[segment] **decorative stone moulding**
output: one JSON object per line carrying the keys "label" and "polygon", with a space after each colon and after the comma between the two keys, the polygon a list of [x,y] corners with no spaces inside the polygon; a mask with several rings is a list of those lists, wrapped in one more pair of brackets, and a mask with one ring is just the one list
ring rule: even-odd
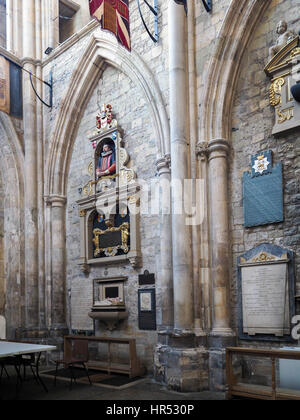
{"label": "decorative stone moulding", "polygon": [[89,317],[93,319],[104,323],[109,331],[113,331],[113,330],[117,329],[118,325],[121,321],[126,320],[129,316],[127,311],[115,311],[102,309],[98,311],[92,312],[89,313]]}
{"label": "decorative stone moulding", "polygon": [[265,68],[265,72],[271,79],[271,84],[269,94],[270,105],[275,109],[275,124],[272,133],[275,135],[282,134],[292,129],[294,129],[300,126],[300,85],[297,84],[300,80],[300,59],[299,36],[297,36],[281,48],[270,61]]}
{"label": "decorative stone moulding", "polygon": [[[80,219],[81,253],[79,263],[83,272],[88,273],[91,266],[96,265],[103,265],[127,262],[131,264],[134,268],[139,266],[141,259],[139,229],[139,200],[137,195],[138,191],[138,187],[136,183],[127,188],[111,189],[104,194],[99,193],[89,197],[84,198],[78,201]],[[128,212],[128,217],[125,222],[118,227],[113,226],[114,218],[117,212],[116,208],[121,206],[126,207]],[[93,222],[96,215],[101,215],[107,226],[107,230],[98,229],[94,229]],[[115,236],[119,234],[120,242],[110,244],[107,238],[107,233],[111,233]],[[102,246],[102,240],[106,242]],[[121,255],[118,250],[123,251]]]}

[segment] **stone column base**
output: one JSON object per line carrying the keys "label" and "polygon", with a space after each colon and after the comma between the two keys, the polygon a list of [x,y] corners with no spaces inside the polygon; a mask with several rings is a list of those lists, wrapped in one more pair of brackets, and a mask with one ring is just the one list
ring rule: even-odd
{"label": "stone column base", "polygon": [[209,382],[211,391],[216,391],[225,392],[226,388],[226,348],[231,347],[236,345],[236,338],[232,331],[228,331],[224,334],[217,334],[214,330],[208,338],[209,352]]}
{"label": "stone column base", "polygon": [[159,334],[159,344],[156,346],[154,354],[154,376],[156,381],[165,385],[170,389],[180,392],[197,392],[209,389],[208,378],[208,373],[209,355],[207,350],[203,347],[197,347],[197,338],[194,334],[186,332],[180,334],[178,331],[171,333]]}

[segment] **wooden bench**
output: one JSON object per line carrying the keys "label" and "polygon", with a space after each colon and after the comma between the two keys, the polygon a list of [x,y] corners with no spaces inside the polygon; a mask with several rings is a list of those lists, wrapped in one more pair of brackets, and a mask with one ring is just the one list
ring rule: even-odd
{"label": "wooden bench", "polygon": [[[230,399],[234,396],[239,396],[249,398],[268,400],[300,400],[300,390],[277,388],[276,371],[276,360],[281,359],[300,360],[300,351],[278,350],[272,350],[248,348],[230,347],[226,349],[226,363],[227,389],[226,398]],[[270,386],[257,385],[238,382],[233,370],[233,354],[246,356],[261,357],[271,359],[272,365],[272,385]]]}
{"label": "wooden bench", "polygon": [[[105,371],[109,373],[117,373],[128,374],[130,378],[133,378],[144,375],[146,371],[144,367],[140,365],[137,355],[136,350],[136,340],[132,338],[114,338],[90,336],[89,337],[83,336],[64,336],[64,350],[66,360],[72,353],[72,342],[75,340],[84,340],[90,343],[107,343],[107,360],[103,361],[97,361],[89,360],[87,363],[87,367],[94,370]],[[111,345],[116,344],[128,345],[128,352],[129,360],[127,364],[114,363],[112,360],[112,350]]]}

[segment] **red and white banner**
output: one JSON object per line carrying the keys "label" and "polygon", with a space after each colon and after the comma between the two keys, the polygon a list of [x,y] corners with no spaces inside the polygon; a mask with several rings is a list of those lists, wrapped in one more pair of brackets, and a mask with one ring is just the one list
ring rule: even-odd
{"label": "red and white banner", "polygon": [[102,29],[107,30],[114,33],[120,43],[126,48],[130,51],[131,50],[130,31],[129,6],[129,0],[89,0],[90,11],[90,15],[94,17],[101,23]]}

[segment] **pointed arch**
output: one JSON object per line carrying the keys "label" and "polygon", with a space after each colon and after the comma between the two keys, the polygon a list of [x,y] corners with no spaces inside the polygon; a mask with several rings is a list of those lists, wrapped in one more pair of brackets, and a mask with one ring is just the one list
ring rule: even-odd
{"label": "pointed arch", "polygon": [[19,327],[22,327],[24,319],[22,309],[23,307],[24,289],[24,154],[22,144],[18,136],[11,120],[6,114],[0,113],[0,171],[4,192],[3,196],[4,202],[4,272],[6,287],[6,298],[5,315],[7,323],[8,337],[14,337],[14,330]]}
{"label": "pointed arch", "polygon": [[202,111],[200,122],[200,142],[208,142],[218,139],[230,140],[232,107],[242,58],[256,26],[261,17],[270,4],[272,0],[232,0],[223,23],[220,33],[218,37],[214,53],[211,58],[207,73]]}
{"label": "pointed arch", "polygon": [[68,172],[73,146],[78,128],[86,105],[107,63],[117,68],[126,74],[141,90],[147,104],[157,142],[158,158],[169,154],[169,124],[164,102],[158,86],[153,74],[137,53],[128,51],[121,47],[102,31],[96,31],[91,37],[88,45],[72,77],[66,94],[60,108],[50,146],[50,150],[47,164],[46,195],[65,195],[66,191]]}

